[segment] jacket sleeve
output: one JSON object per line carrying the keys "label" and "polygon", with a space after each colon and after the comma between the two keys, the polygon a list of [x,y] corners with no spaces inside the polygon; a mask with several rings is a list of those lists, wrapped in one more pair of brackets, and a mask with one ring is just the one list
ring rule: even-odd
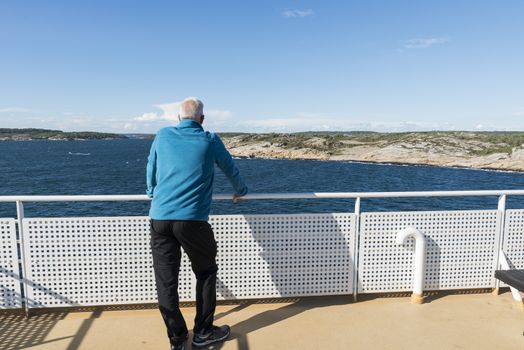
{"label": "jacket sleeve", "polygon": [[146,170],[146,183],[147,187],[146,189],[146,193],[149,198],[153,198],[154,190],[156,186],[156,168],[157,164],[156,141],[156,137],[151,146],[150,153],[148,159]]}
{"label": "jacket sleeve", "polygon": [[224,173],[227,177],[231,183],[234,189],[236,195],[243,196],[248,193],[248,189],[240,175],[240,173],[236,165],[229,152],[226,148],[221,139],[215,134],[215,140],[214,144],[215,148],[215,161],[218,166]]}

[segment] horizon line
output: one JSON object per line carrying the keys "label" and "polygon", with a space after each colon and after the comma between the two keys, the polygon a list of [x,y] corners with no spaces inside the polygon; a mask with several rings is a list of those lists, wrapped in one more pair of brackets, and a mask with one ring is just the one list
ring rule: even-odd
{"label": "horizon line", "polygon": [[[296,131],[211,131],[215,133],[230,134],[287,134],[310,133],[377,133],[381,134],[398,133],[421,133],[442,132],[455,133],[459,132],[476,133],[524,133],[524,130],[475,130],[461,129],[459,130],[433,129],[431,130],[387,131],[361,130],[318,130]],[[88,130],[72,131],[67,131],[56,129],[50,129],[30,127],[22,128],[10,128],[0,127],[0,129],[16,131],[19,130],[34,130],[49,131],[67,133],[95,133],[106,134],[129,135],[154,135],[157,133],[123,132],[97,131]]]}

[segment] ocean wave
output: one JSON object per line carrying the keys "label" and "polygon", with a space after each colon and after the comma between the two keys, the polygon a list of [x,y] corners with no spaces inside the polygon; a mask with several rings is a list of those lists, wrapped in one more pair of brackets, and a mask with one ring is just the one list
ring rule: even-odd
{"label": "ocean wave", "polygon": [[90,153],[71,152],[68,152],[69,155],[80,156],[89,156],[92,154]]}

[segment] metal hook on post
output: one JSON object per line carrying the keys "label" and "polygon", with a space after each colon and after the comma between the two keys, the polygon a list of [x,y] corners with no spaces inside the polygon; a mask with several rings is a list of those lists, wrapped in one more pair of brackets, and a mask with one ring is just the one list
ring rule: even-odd
{"label": "metal hook on post", "polygon": [[404,244],[409,237],[413,237],[415,240],[415,258],[414,267],[413,290],[411,301],[414,304],[423,304],[423,292],[425,268],[426,250],[426,240],[424,234],[419,230],[412,227],[407,228],[402,230],[397,233],[396,243],[400,245]]}

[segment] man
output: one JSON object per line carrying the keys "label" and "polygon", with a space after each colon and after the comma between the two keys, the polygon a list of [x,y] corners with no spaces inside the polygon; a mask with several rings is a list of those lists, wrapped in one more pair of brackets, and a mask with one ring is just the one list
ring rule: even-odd
{"label": "man", "polygon": [[217,267],[215,259],[217,248],[212,229],[207,221],[211,205],[215,163],[225,173],[235,190],[234,201],[248,191],[231,156],[218,136],[202,129],[204,118],[202,102],[195,98],[187,98],[180,104],[179,123],[176,127],[165,127],[158,132],[152,145],[147,166],[147,195],[153,199],[150,210],[151,224],[151,245],[160,312],[165,322],[172,349],[183,349],[188,335],[186,324],[179,308],[178,281],[182,247],[189,257],[197,281],[196,290],[196,313],[194,329],[193,345],[199,347],[226,340],[230,333],[229,326],[218,327],[213,325],[213,321],[216,303],[216,279]]}

